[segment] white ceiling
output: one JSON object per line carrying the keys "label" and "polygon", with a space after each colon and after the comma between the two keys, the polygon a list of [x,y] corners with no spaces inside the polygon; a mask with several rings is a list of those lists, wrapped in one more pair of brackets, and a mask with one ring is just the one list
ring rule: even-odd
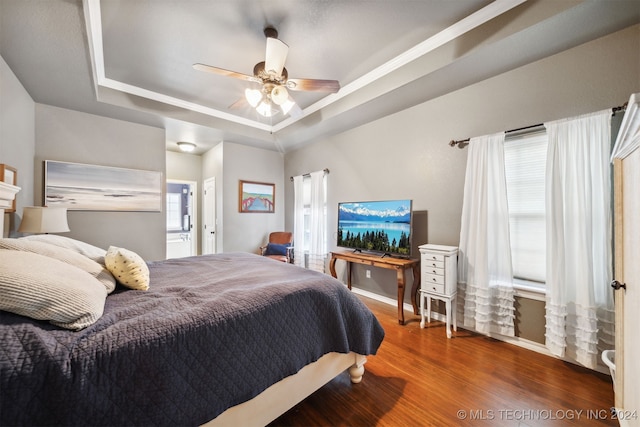
{"label": "white ceiling", "polygon": [[[640,22],[640,0],[591,1],[571,0],[455,0],[263,0],[0,0],[0,53],[36,102],[166,128],[168,149],[175,150],[177,140],[197,143],[199,154],[224,140],[283,152],[413,106],[446,93]],[[303,111],[302,118],[283,117],[263,118],[249,107],[230,110],[229,106],[239,99],[250,82],[193,70],[193,63],[203,63],[251,75],[255,64],[265,59],[264,27],[271,25],[279,31],[279,38],[290,46],[286,66],[290,77],[339,80],[342,88],[337,94],[290,92]]]}

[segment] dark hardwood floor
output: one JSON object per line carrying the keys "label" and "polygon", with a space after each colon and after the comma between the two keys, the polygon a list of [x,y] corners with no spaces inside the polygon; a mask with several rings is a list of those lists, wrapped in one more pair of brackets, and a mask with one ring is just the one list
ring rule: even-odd
{"label": "dark hardwood floor", "polygon": [[342,374],[273,422],[271,426],[542,426],[574,425],[587,426],[619,425],[609,412],[614,400],[611,380],[608,376],[525,349],[459,329],[449,341],[446,337],[443,322],[432,321],[424,330],[419,328],[419,317],[405,311],[406,325],[401,327],[397,322],[396,308],[361,296],[384,326],[386,335],[377,355],[368,357],[365,376],[360,384],[351,384],[347,373]]}

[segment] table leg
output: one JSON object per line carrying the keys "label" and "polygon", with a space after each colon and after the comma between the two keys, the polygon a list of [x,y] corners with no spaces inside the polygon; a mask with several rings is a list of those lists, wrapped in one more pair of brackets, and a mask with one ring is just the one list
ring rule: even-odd
{"label": "table leg", "polygon": [[347,265],[347,285],[349,290],[353,289],[352,288],[352,284],[351,280],[352,276],[352,264],[350,261],[346,261]]}
{"label": "table leg", "polygon": [[451,338],[450,320],[451,318],[451,299],[447,298],[445,303],[446,305],[445,309],[446,311],[446,332],[447,338]]}
{"label": "table leg", "polygon": [[420,295],[420,316],[421,314],[420,328],[424,328],[425,326],[425,293],[421,292]]}
{"label": "table leg", "polygon": [[453,324],[453,330],[457,332],[457,296],[455,293],[452,299],[452,311],[453,309],[451,316],[452,314]]}
{"label": "table leg", "polygon": [[413,273],[413,284],[411,292],[411,299],[414,310],[414,314],[417,315],[418,313],[418,308],[416,303],[416,299],[418,291],[419,291],[421,282],[420,265],[421,264],[417,263],[412,267]]}
{"label": "table leg", "polygon": [[335,278],[337,278],[337,274],[335,269],[335,265],[337,260],[335,257],[332,257],[329,264],[330,271],[331,275]]}
{"label": "table leg", "polygon": [[398,320],[400,325],[404,325],[404,315],[403,306],[404,300],[405,278],[405,268],[397,268],[398,295],[398,301],[397,299],[398,307]]}

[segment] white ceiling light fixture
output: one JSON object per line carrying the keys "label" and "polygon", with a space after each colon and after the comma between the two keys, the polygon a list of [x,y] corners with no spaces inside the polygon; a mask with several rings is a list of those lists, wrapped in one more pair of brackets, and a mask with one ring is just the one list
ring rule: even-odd
{"label": "white ceiling light fixture", "polygon": [[177,142],[178,148],[179,146],[180,151],[185,152],[192,152],[195,150],[196,146],[196,144],[188,142]]}
{"label": "white ceiling light fixture", "polygon": [[255,109],[262,100],[263,96],[261,90],[257,89],[251,89],[247,88],[246,90],[245,88],[245,97],[248,103]]}
{"label": "white ceiling light fixture", "polygon": [[277,85],[271,90],[271,94],[270,95],[273,102],[278,105],[281,106],[289,100],[289,94],[287,90],[284,86],[281,86]]}
{"label": "white ceiling light fixture", "polygon": [[270,101],[266,100],[267,101],[263,101],[256,107],[256,111],[261,115],[265,117],[271,117],[273,114],[273,110]]}

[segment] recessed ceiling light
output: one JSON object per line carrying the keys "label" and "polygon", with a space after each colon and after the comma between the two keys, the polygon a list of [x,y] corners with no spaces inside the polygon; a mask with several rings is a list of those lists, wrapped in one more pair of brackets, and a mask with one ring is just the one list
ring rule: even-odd
{"label": "recessed ceiling light", "polygon": [[192,152],[196,148],[196,144],[188,142],[177,142],[177,144],[179,148],[182,152]]}

